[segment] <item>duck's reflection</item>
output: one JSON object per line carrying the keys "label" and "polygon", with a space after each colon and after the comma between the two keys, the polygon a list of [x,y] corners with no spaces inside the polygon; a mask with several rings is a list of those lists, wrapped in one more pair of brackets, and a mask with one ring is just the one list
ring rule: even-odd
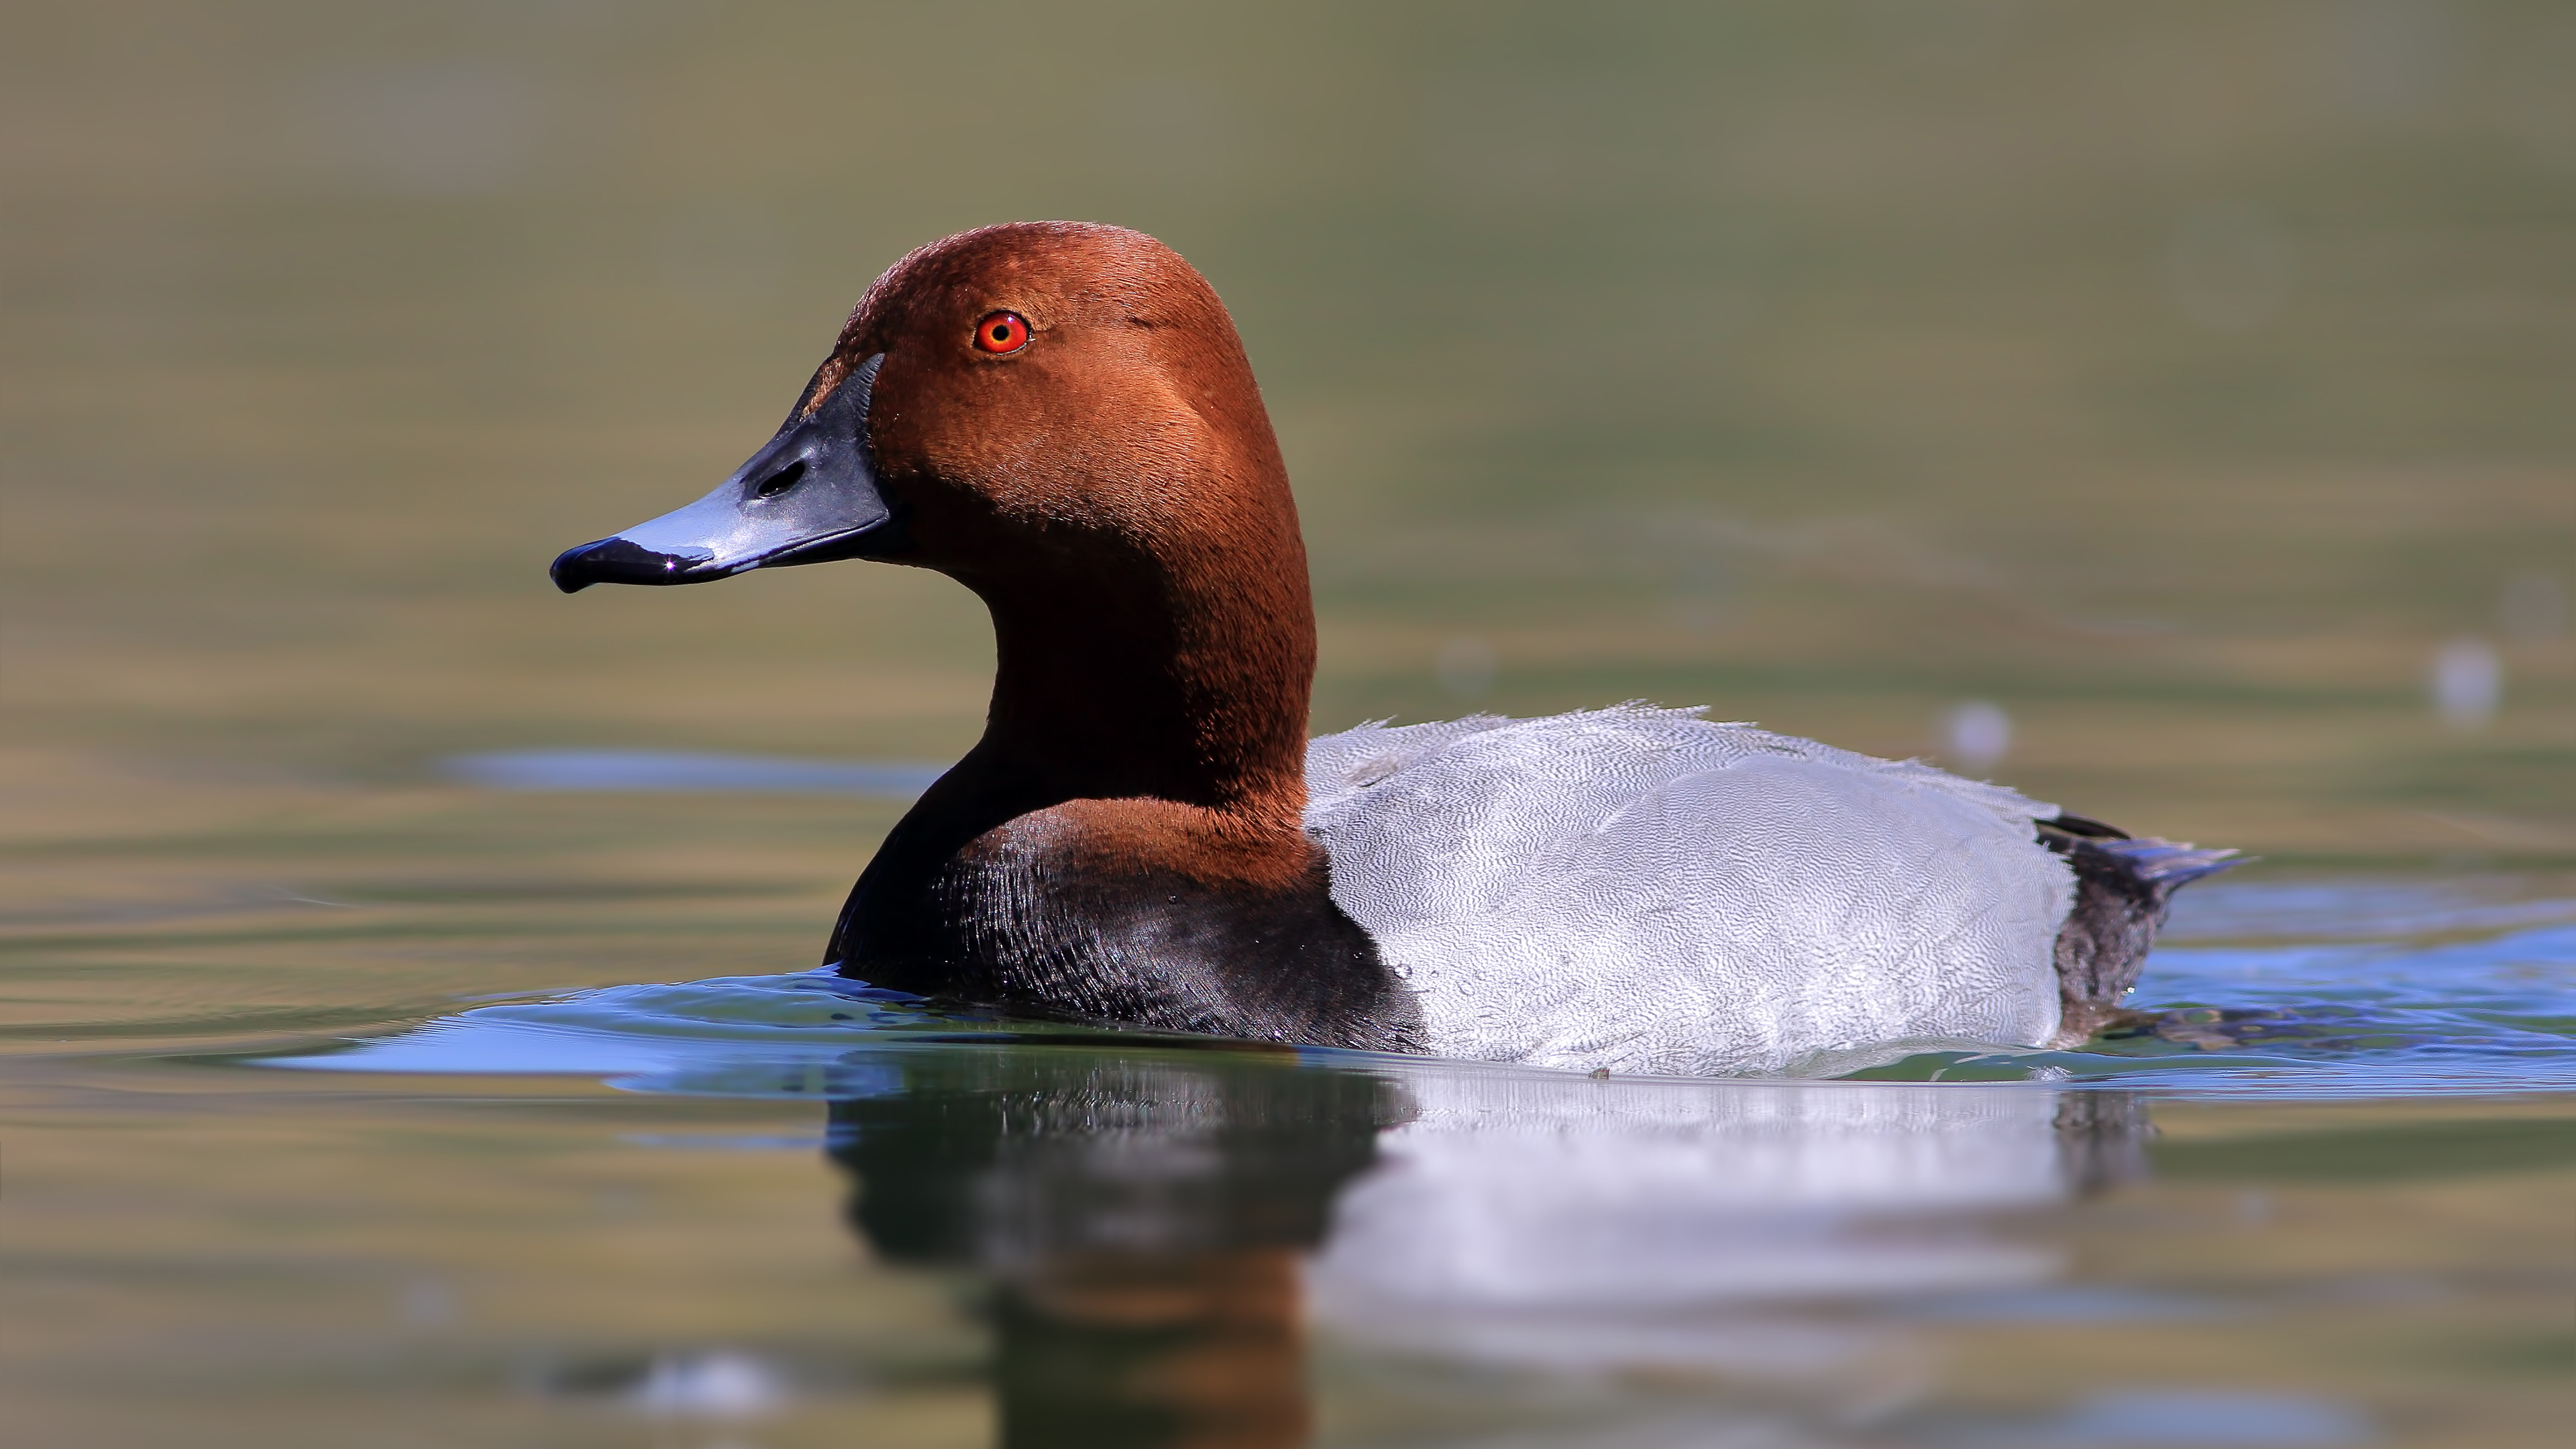
{"label": "duck's reflection", "polygon": [[1434,1067],[1384,1077],[1229,1052],[1131,1055],[1023,1048],[911,1057],[900,1090],[834,1106],[835,1156],[857,1179],[851,1217],[880,1256],[898,1264],[976,1270],[986,1276],[1005,1446],[1290,1445],[1307,1436],[1305,1325],[1317,1324],[1345,1359],[1545,1376],[1683,1378],[1793,1398],[1844,1419],[1912,1392],[1889,1356],[1908,1337],[1885,1307],[2043,1290],[2060,1268],[2053,1250],[1993,1225],[1995,1212],[2054,1205],[2139,1172],[2145,1126],[2125,1094],[1870,1085],[1617,1081]]}
{"label": "duck's reflection", "polygon": [[1400,1092],[1385,1080],[1237,1052],[1133,1056],[1043,1050],[965,1051],[905,1064],[901,1092],[833,1105],[834,1157],[857,1178],[850,1217],[879,1255],[899,1265],[978,1269],[989,1276],[1002,1442],[1005,1446],[1267,1446],[1303,1443],[1308,1430],[1300,1260],[1322,1242],[1335,1194],[1373,1161],[1376,1134],[1396,1119]]}
{"label": "duck's reflection", "polygon": [[2142,1171],[2144,1116],[2125,1094],[1821,1083],[1587,1082],[1425,1074],[1410,1079],[1413,1119],[1382,1135],[1377,1167],[1341,1197],[1328,1245],[1309,1266],[1310,1314],[1347,1348],[1490,1371],[1692,1382],[1848,1419],[1891,1410],[1922,1386],[1919,1347],[1903,1323],[1926,1313],[2053,1312],[2045,1298],[2063,1266],[2059,1249],[2003,1225],[2013,1213],[2052,1206]]}

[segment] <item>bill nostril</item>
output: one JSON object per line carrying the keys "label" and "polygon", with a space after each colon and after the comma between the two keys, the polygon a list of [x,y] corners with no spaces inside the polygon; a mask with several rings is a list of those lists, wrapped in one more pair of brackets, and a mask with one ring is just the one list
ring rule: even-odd
{"label": "bill nostril", "polygon": [[753,492],[756,498],[765,499],[774,497],[794,487],[805,474],[807,466],[801,458],[757,484]]}

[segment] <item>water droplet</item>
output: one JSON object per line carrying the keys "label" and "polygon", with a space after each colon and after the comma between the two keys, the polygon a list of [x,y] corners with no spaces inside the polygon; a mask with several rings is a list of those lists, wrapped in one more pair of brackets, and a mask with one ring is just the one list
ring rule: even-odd
{"label": "water droplet", "polygon": [[2473,731],[2484,727],[2500,707],[2504,682],[2502,661],[2493,647],[2482,638],[2462,637],[2443,644],[2435,655],[2430,677],[2430,689],[2435,709],[2445,724],[2456,730]]}
{"label": "water droplet", "polygon": [[2013,729],[2009,714],[1991,702],[1971,700],[1953,707],[1944,718],[1941,735],[1943,753],[1965,770],[1985,772],[2001,762],[2011,747]]}

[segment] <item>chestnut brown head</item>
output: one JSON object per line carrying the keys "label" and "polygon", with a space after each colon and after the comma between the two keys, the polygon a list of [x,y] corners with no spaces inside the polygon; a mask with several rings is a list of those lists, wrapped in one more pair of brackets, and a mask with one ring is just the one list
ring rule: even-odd
{"label": "chestnut brown head", "polygon": [[552,575],[567,592],[595,582],[691,583],[758,568],[864,556],[929,566],[968,581],[1098,567],[1114,555],[1171,564],[1246,549],[1277,557],[1296,546],[1284,471],[1241,344],[1215,292],[1180,256],[1145,234],[1100,225],[1054,222],[995,226],[950,237],[905,256],[870,288],[778,433],[738,471],[698,503],[558,557]]}

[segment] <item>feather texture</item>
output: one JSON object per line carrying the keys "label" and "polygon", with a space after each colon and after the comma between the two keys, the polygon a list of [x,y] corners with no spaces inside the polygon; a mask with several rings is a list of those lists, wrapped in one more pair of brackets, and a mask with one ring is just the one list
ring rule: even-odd
{"label": "feather texture", "polygon": [[1630,705],[1538,719],[1476,718],[1401,728],[1367,725],[1310,743],[1307,830],[1330,852],[1332,899],[1368,932],[1422,1007],[1425,1049],[1437,1055],[1575,1069],[1684,1074],[1784,1070],[1826,1051],[1913,1039],[2042,1045],[2057,1033],[2061,1011],[2053,945],[2075,897],[2072,870],[2034,836],[2056,807],[1915,762],[1890,762],[1679,710]]}

